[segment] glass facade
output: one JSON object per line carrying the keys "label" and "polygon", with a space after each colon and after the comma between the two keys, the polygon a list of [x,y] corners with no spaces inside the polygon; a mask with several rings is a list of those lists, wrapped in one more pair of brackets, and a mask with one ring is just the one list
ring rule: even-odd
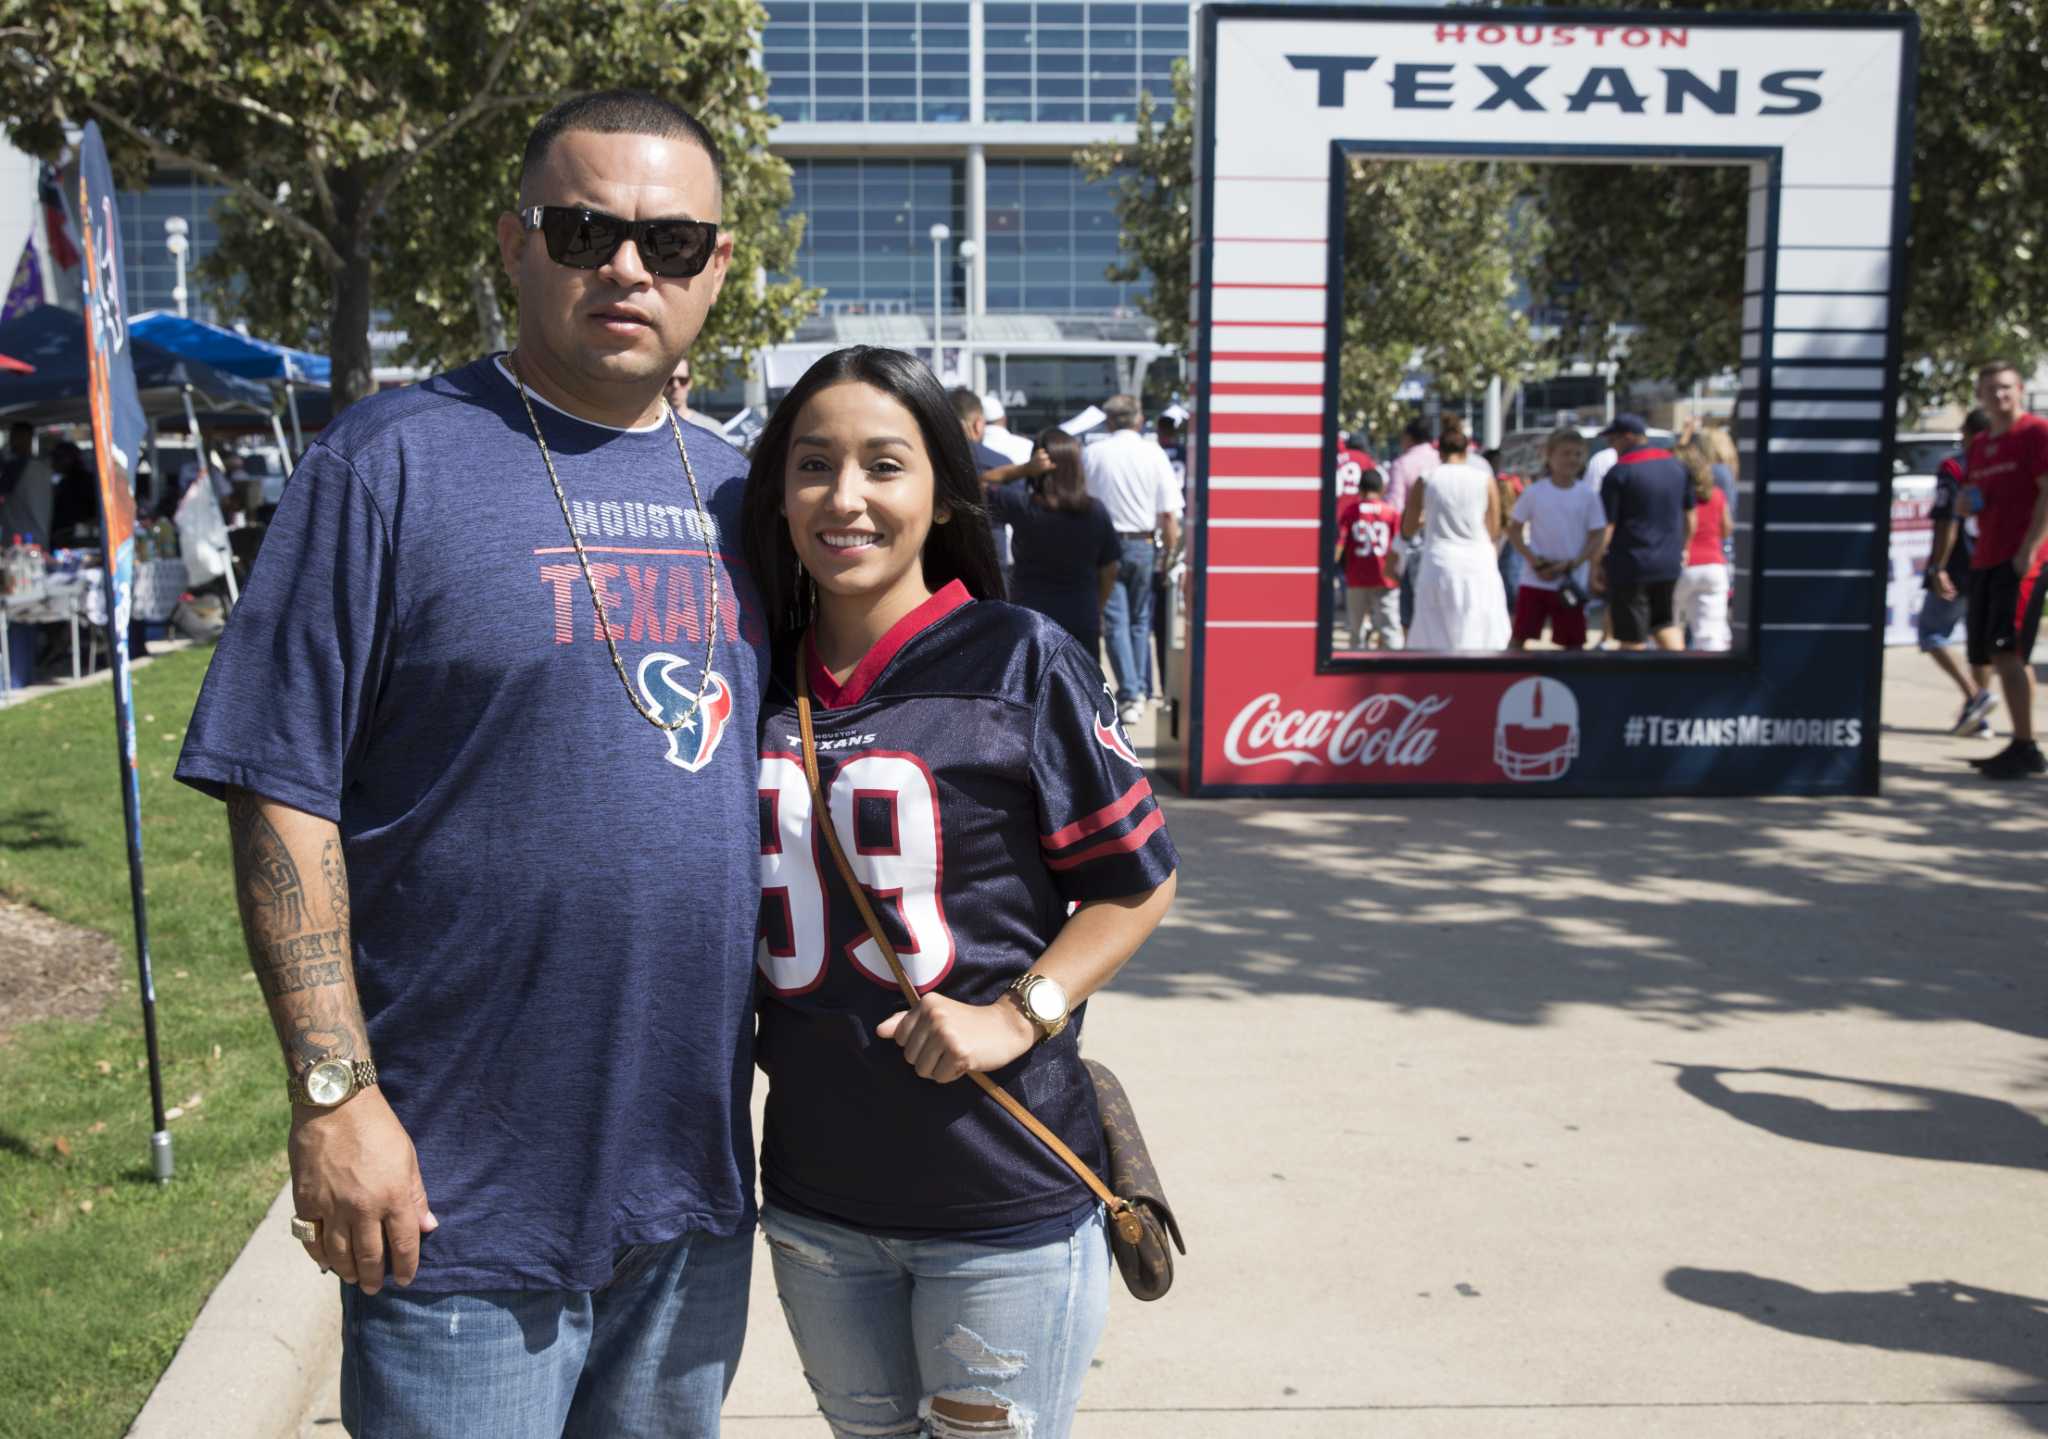
{"label": "glass facade", "polygon": [[168,248],[164,221],[176,215],[188,222],[187,285],[189,314],[194,318],[216,322],[216,313],[192,275],[198,263],[217,247],[220,237],[214,217],[215,207],[227,193],[224,188],[197,183],[188,175],[166,172],[154,176],[148,190],[118,192],[117,201],[129,310],[137,314],[152,310],[175,311],[176,264]]}
{"label": "glass facade", "polygon": [[990,311],[1077,312],[1113,315],[1131,314],[1147,282],[1120,284],[1106,279],[1105,270],[1119,255],[1119,232],[1113,183],[1088,183],[1073,164],[1063,161],[991,158],[986,165],[987,304]]}
{"label": "glass facade", "polygon": [[[792,157],[793,210],[808,216],[795,273],[808,285],[825,289],[822,313],[929,313],[932,305],[932,223],[944,223],[953,231],[941,264],[945,309],[957,315],[966,302],[966,268],[957,260],[957,243],[966,236],[964,161],[949,159],[849,159]],[[1123,315],[1132,313],[1146,283],[1117,284],[1106,279],[1103,271],[1119,256],[1113,186],[1089,183],[1065,160],[988,159],[987,164],[986,256],[988,310]]]}
{"label": "glass facade", "polygon": [[[970,6],[948,0],[769,0],[762,61],[770,77],[769,109],[787,121],[802,123],[965,123],[970,115]],[[1171,65],[1188,54],[1190,7],[1185,3],[995,3],[991,0],[984,13],[985,120],[997,123],[1067,122],[1120,123],[1134,120],[1139,91],[1170,98]]]}
{"label": "glass facade", "polygon": [[970,5],[943,0],[771,0],[763,41],[763,64],[770,78],[769,109],[786,120],[798,122],[966,122],[970,117]]}
{"label": "glass facade", "polygon": [[963,162],[944,159],[790,159],[794,194],[792,209],[808,216],[797,260],[797,276],[827,292],[820,308],[826,313],[929,313],[932,303],[933,259],[930,225],[946,223],[955,238],[942,248],[946,307],[957,312],[965,304],[964,273],[954,254],[958,239],[965,234]]}
{"label": "glass facade", "polygon": [[1045,3],[990,3],[985,6],[985,118],[991,122],[1129,122],[1136,118],[1136,97],[1140,89],[1170,100],[1172,62],[1188,55],[1190,10],[1186,4]]}

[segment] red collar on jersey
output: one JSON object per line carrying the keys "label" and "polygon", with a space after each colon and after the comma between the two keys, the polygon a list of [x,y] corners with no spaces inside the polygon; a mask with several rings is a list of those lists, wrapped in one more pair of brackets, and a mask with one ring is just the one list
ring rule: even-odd
{"label": "red collar on jersey", "polygon": [[815,641],[805,646],[811,692],[814,700],[822,709],[846,708],[860,701],[899,651],[918,634],[973,600],[962,581],[953,580],[900,620],[861,658],[844,683],[834,680],[817,656]]}
{"label": "red collar on jersey", "polygon": [[1632,464],[1657,460],[1667,460],[1675,458],[1669,450],[1655,447],[1648,447],[1632,451],[1621,456],[1615,463],[1620,464]]}

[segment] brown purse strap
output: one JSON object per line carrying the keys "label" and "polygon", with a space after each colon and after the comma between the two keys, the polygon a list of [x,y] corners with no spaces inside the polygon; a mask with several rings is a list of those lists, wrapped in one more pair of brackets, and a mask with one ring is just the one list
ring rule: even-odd
{"label": "brown purse strap", "polygon": [[[838,873],[868,931],[886,959],[908,1005],[915,1009],[922,998],[907,974],[892,943],[878,919],[845,854],[822,787],[817,760],[809,681],[810,643],[808,635],[795,658],[797,710],[802,742],[804,767],[814,806],[813,823],[823,834]],[[982,1072],[970,1071],[966,1075],[1066,1164],[1108,1209],[1122,1239],[1136,1244],[1142,1236],[1142,1224],[1125,1200],[1118,1196],[1055,1134],[1016,1099]]]}

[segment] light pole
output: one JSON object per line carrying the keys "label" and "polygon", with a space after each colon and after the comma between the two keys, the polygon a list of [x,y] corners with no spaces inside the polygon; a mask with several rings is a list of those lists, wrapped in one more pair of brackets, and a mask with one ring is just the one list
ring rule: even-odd
{"label": "light pole", "polygon": [[168,249],[174,260],[176,268],[176,282],[172,295],[178,315],[183,319],[188,313],[188,293],[186,285],[186,258],[189,251],[188,224],[184,217],[172,216],[164,221]]}
{"label": "light pole", "polygon": [[944,382],[943,369],[942,323],[943,312],[942,267],[942,247],[952,234],[945,223],[934,223],[928,232],[933,248],[933,348],[932,369],[942,386]]}
{"label": "light pole", "polygon": [[973,349],[972,322],[974,310],[975,282],[972,268],[978,260],[979,247],[972,238],[961,240],[957,248],[958,257],[967,269],[965,289],[966,297],[962,313],[963,321],[963,348],[962,361],[964,382],[978,390],[982,388],[976,377]]}

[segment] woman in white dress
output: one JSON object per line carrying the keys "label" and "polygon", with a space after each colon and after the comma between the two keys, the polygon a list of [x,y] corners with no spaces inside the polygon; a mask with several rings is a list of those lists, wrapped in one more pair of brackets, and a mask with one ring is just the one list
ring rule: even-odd
{"label": "woman in white dress", "polygon": [[1466,461],[1469,441],[1463,430],[1447,427],[1439,443],[1442,464],[1409,488],[1401,530],[1406,541],[1422,536],[1423,566],[1416,583],[1415,617],[1408,636],[1409,651],[1496,651],[1504,649],[1510,637],[1507,603],[1497,560],[1502,523],[1498,487],[1489,475]]}

